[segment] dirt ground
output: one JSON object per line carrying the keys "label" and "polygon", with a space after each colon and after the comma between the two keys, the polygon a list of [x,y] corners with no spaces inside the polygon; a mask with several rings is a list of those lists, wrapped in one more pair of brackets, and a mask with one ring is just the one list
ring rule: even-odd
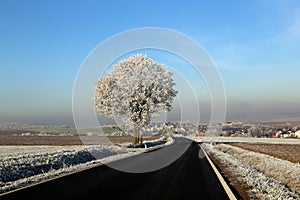
{"label": "dirt ground", "polygon": [[[20,134],[25,132],[27,131],[21,130],[18,130],[14,131],[0,131],[0,145],[51,145],[60,146],[71,145],[102,144],[106,144],[113,143],[117,145],[118,144],[126,142],[131,142],[133,137],[129,136],[106,136],[108,137],[102,136],[81,136],[79,137],[78,135],[72,136],[21,136]],[[150,140],[159,138],[161,136],[152,136],[154,137],[149,137],[143,139],[145,139]]]}
{"label": "dirt ground", "polygon": [[300,145],[296,144],[250,144],[240,143],[236,143],[234,144],[230,144],[233,146],[239,147],[244,149],[256,152],[265,154],[282,159],[287,160],[294,163],[300,163]]}

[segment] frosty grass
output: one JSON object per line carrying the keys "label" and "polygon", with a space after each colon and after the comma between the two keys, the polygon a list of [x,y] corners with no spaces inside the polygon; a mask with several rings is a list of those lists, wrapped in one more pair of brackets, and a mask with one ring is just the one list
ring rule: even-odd
{"label": "frosty grass", "polygon": [[[284,200],[286,199],[291,200],[296,199],[300,199],[299,195],[295,192],[292,191],[287,187],[279,181],[264,174],[254,168],[246,162],[241,159],[243,157],[248,157],[245,155],[237,158],[236,155],[231,155],[227,150],[225,154],[221,149],[224,150],[224,146],[232,148],[228,145],[219,145],[212,147],[207,144],[202,144],[208,153],[214,154],[220,161],[226,165],[233,175],[242,182],[246,184],[251,188],[248,192],[251,198],[256,199],[270,199],[268,200],[279,199]],[[256,157],[258,156],[262,159],[266,159],[267,155],[251,152],[247,151],[250,155],[247,156],[256,156],[252,159],[257,159]],[[281,166],[277,166],[278,162],[270,159],[277,159],[270,156],[268,162],[272,163],[273,170]],[[294,180],[299,180],[299,176],[297,177],[293,177]],[[282,162],[283,165],[288,163]]]}
{"label": "frosty grass", "polygon": [[86,148],[83,146],[0,146],[0,192],[3,192],[43,180],[50,178],[69,172],[82,169],[95,163],[95,159],[89,152],[97,153],[97,155],[100,155],[99,158],[103,158],[114,155],[122,151],[120,147],[112,146],[99,146],[93,145]]}
{"label": "frosty grass", "polygon": [[[123,147],[115,146],[102,146],[98,145],[82,146],[0,146],[0,193],[1,193],[45,180],[81,170],[102,164],[105,164],[117,160],[138,154],[150,149],[172,144],[174,141],[171,137],[167,138],[161,137],[163,138],[151,141],[145,141],[150,148],[144,149],[127,149],[125,143]],[[97,155],[97,160],[96,158],[92,155]]]}

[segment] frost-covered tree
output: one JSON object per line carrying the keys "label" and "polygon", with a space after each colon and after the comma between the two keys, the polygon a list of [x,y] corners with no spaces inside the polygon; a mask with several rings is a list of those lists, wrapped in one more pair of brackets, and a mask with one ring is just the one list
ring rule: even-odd
{"label": "frost-covered tree", "polygon": [[251,127],[247,130],[249,134],[253,137],[261,137],[262,133],[261,132],[261,127],[255,126],[253,126]]}
{"label": "frost-covered tree", "polygon": [[153,60],[146,57],[146,55],[138,54],[125,59],[114,65],[112,69],[108,72],[106,77],[102,77],[97,83],[95,87],[95,92],[94,103],[97,109],[100,113],[104,113],[108,118],[120,117],[128,129],[132,131],[134,138],[133,143],[138,143],[139,134],[140,130],[149,124],[152,118],[160,114],[165,111],[170,111],[172,108],[172,102],[177,93],[174,89],[175,84],[172,78],[172,73],[165,65],[157,63]]}

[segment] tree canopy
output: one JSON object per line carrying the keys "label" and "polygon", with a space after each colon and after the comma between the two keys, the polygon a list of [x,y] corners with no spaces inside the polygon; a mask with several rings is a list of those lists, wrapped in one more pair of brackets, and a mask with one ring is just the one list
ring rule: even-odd
{"label": "tree canopy", "polygon": [[172,108],[172,102],[177,93],[174,88],[175,84],[172,78],[172,72],[164,65],[158,63],[142,54],[137,54],[121,61],[113,66],[108,72],[106,77],[103,77],[96,82],[95,91],[94,103],[98,111],[111,118],[120,117],[126,125],[131,128],[141,128],[146,126],[150,123],[152,118],[160,114],[164,111],[170,111]]}

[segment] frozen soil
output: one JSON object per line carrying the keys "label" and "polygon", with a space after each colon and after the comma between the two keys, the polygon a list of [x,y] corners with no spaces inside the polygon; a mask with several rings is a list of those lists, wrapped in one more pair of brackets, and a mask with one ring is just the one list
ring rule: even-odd
{"label": "frozen soil", "polygon": [[298,144],[254,144],[238,143],[234,143],[230,145],[234,146],[239,147],[246,150],[252,151],[269,155],[278,158],[285,160],[287,160],[294,163],[300,163],[300,145]]}

